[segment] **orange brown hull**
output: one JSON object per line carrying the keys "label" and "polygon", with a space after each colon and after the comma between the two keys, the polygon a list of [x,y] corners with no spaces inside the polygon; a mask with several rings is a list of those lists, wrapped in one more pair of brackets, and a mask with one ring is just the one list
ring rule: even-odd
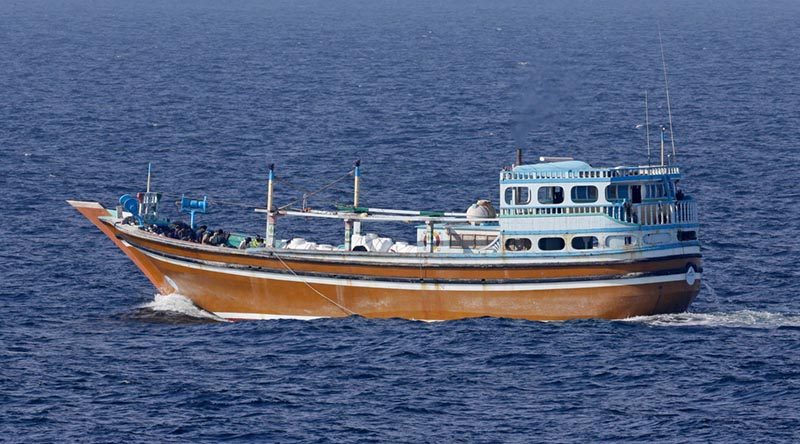
{"label": "orange brown hull", "polygon": [[331,254],[328,260],[317,255],[305,261],[302,254],[276,251],[252,254],[226,248],[204,246],[121,229],[106,218],[109,213],[100,206],[70,202],[82,213],[110,237],[164,294],[176,292],[190,299],[201,308],[229,319],[305,318],[357,315],[380,318],[394,317],[425,320],[443,320],[487,316],[542,320],[562,320],[584,318],[620,319],[628,317],[685,311],[700,291],[701,258],[696,253],[635,261],[535,264],[516,263],[488,265],[448,263],[422,263],[423,257],[413,266],[395,261],[380,263],[342,259],[342,253]]}

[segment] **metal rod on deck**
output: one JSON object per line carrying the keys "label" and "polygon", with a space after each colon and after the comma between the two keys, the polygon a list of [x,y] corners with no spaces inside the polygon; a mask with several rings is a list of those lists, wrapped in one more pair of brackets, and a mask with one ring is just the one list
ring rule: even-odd
{"label": "metal rod on deck", "polygon": [[418,216],[435,215],[440,215],[446,217],[466,217],[467,213],[454,212],[430,211],[408,210],[385,209],[377,208],[364,208],[368,213],[383,214],[408,215]]}
{"label": "metal rod on deck", "polygon": [[274,170],[275,164],[269,164],[268,182],[267,205],[266,234],[265,232],[266,245],[273,248],[275,244],[275,222],[276,222],[273,209],[273,203],[274,181],[275,177]]}

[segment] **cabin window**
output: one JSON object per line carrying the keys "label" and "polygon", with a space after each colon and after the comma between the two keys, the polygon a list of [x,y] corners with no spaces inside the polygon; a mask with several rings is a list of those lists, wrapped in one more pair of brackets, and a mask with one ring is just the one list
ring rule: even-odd
{"label": "cabin window", "polygon": [[471,249],[484,247],[490,244],[494,237],[486,235],[461,234],[463,235],[454,234],[450,236],[450,248],[460,248]]}
{"label": "cabin window", "polygon": [[540,204],[560,204],[564,202],[564,197],[563,188],[558,186],[551,186],[547,187],[540,187],[538,191],[538,200]]}
{"label": "cabin window", "polygon": [[531,195],[530,188],[526,187],[517,187],[517,204],[520,205],[529,204],[531,201]]}
{"label": "cabin window", "polygon": [[677,233],[678,240],[681,241],[690,241],[697,240],[697,236],[696,231],[685,231],[679,230]]}
{"label": "cabin window", "polygon": [[612,201],[621,200],[627,199],[629,195],[627,185],[611,185],[606,188],[606,197],[608,201]]}
{"label": "cabin window", "polygon": [[505,245],[505,249],[508,251],[526,251],[531,250],[532,246],[532,241],[527,238],[511,238],[506,240]]}
{"label": "cabin window", "polygon": [[653,184],[647,185],[647,192],[648,198],[662,198],[666,196],[665,188],[663,182],[658,184]]}
{"label": "cabin window", "polygon": [[586,250],[598,248],[599,245],[598,238],[594,236],[580,236],[572,238],[571,244],[572,248],[576,250]]}
{"label": "cabin window", "polygon": [[538,242],[538,246],[540,250],[546,251],[550,251],[563,250],[565,246],[565,242],[563,238],[557,237],[551,237],[547,238],[540,238]]}
{"label": "cabin window", "polygon": [[505,200],[506,204],[511,205],[525,205],[531,203],[531,197],[530,188],[526,187],[508,187],[505,191]]}
{"label": "cabin window", "polygon": [[571,189],[571,196],[572,202],[577,203],[592,203],[598,201],[598,191],[597,187],[593,186],[576,186]]}

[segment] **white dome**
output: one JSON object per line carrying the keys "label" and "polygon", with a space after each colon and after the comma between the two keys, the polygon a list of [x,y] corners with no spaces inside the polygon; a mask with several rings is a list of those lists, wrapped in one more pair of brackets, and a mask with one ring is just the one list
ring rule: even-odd
{"label": "white dome", "polygon": [[480,200],[469,207],[466,212],[467,218],[473,225],[477,225],[479,222],[475,221],[475,219],[481,219],[488,218],[492,219],[497,217],[496,211],[492,206],[490,201],[486,200]]}

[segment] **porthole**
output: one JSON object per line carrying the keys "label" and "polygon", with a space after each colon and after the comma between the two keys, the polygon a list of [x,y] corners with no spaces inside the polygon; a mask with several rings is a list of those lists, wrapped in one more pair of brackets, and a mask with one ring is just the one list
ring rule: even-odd
{"label": "porthole", "polygon": [[527,251],[531,250],[532,246],[532,241],[527,238],[510,238],[505,241],[505,249],[508,251]]}
{"label": "porthole", "polygon": [[552,251],[563,250],[565,246],[565,242],[563,238],[557,237],[549,237],[547,238],[540,238],[538,241],[538,249],[545,251]]}
{"label": "porthole", "polygon": [[572,248],[576,250],[586,250],[598,248],[599,244],[598,242],[598,238],[594,236],[577,236],[572,239],[571,244]]}

